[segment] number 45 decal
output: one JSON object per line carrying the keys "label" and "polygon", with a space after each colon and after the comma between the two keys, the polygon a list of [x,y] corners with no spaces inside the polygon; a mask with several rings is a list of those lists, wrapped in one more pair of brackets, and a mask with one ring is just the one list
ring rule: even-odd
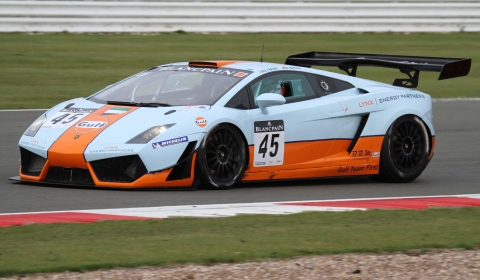
{"label": "number 45 decal", "polygon": [[284,160],[284,125],[283,120],[274,120],[270,121],[260,121],[254,123],[254,166],[256,167],[278,165],[282,165]]}
{"label": "number 45 decal", "polygon": [[[278,134],[271,134],[271,142],[270,147],[274,147],[274,152],[269,152],[270,157],[274,157],[277,155],[279,146],[278,142],[275,140],[281,135],[277,133]],[[262,158],[265,158],[265,154],[266,154],[268,150],[267,145],[270,134],[267,133],[262,141],[259,146],[258,152],[259,154],[263,154]]]}

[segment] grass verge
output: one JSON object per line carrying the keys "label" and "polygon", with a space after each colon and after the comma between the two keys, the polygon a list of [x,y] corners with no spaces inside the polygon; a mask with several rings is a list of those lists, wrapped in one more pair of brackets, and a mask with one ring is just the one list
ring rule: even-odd
{"label": "grass verge", "polygon": [[[0,109],[27,108],[48,108],[62,101],[81,96],[86,97],[110,84],[135,73],[164,63],[197,59],[226,59],[259,61],[261,54],[262,45],[265,45],[264,61],[283,63],[288,55],[310,51],[348,52],[472,58],[473,66],[469,76],[451,80],[437,81],[438,73],[421,73],[419,90],[429,93],[434,97],[480,97],[478,82],[480,78],[480,48],[480,33],[422,34],[400,34],[392,33],[370,34],[314,34],[308,33],[290,34],[183,34],[177,33],[145,35],[123,34],[42,34],[32,35],[20,33],[10,34],[0,34],[0,104]],[[360,68],[358,76],[390,83],[396,78],[404,76],[396,70],[386,69]],[[338,71],[334,68],[324,68],[330,70]]]}
{"label": "grass verge", "polygon": [[260,261],[265,258],[283,258],[304,255],[334,254],[352,252],[387,252],[429,248],[474,248],[480,246],[480,208],[460,208],[458,209],[432,209],[421,211],[398,210],[390,211],[382,210],[360,211],[337,213],[321,212],[279,216],[261,215],[208,219],[180,218],[161,220],[101,222],[90,224],[68,224],[34,225],[18,227],[0,228],[0,277],[9,275],[42,272],[69,271],[82,271],[116,267],[133,267],[147,265],[157,266],[162,265],[187,263],[191,262],[208,264],[222,262]]}

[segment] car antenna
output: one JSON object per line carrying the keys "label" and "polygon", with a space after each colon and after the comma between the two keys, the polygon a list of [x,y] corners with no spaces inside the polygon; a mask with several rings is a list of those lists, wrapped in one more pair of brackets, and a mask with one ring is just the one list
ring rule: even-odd
{"label": "car antenna", "polygon": [[263,55],[264,45],[262,45],[262,50],[260,62],[262,63],[263,61]]}

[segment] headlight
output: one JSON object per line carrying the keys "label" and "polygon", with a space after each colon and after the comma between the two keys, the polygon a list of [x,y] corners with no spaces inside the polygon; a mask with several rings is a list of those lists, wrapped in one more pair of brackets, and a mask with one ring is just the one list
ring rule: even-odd
{"label": "headlight", "polygon": [[165,124],[167,125],[155,126],[150,128],[143,132],[126,142],[128,144],[143,144],[147,143],[152,139],[164,132],[169,128],[173,126],[175,124]]}
{"label": "headlight", "polygon": [[47,119],[45,114],[40,117],[25,131],[24,135],[33,137],[46,120]]}

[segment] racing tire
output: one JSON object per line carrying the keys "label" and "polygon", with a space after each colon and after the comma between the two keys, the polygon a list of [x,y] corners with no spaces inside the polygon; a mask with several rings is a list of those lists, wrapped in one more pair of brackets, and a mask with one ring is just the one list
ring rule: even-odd
{"label": "racing tire", "polygon": [[215,126],[206,134],[199,147],[197,158],[197,176],[199,177],[201,185],[200,188],[213,189],[228,189],[240,181],[243,176],[246,166],[247,154],[246,149],[246,145],[241,134],[237,129],[230,125],[221,124]]}
{"label": "racing tire", "polygon": [[410,182],[416,179],[423,171],[429,162],[428,157],[431,147],[429,134],[425,125],[421,119],[416,116],[410,115],[406,115],[397,119],[389,128],[383,140],[380,161],[380,169],[379,174],[371,177],[374,181],[382,181],[400,183]]}

